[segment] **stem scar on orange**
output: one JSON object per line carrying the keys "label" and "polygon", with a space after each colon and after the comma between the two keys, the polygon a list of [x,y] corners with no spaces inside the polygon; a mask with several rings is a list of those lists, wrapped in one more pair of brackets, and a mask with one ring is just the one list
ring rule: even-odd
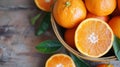
{"label": "stem scar on orange", "polygon": [[47,61],[45,65],[45,67],[76,67],[74,62],[71,57],[65,54],[55,54],[51,56]]}
{"label": "stem scar on orange", "polygon": [[52,11],[51,10],[51,8],[54,2],[54,0],[34,0],[37,7],[42,10],[48,12]]}
{"label": "stem scar on orange", "polygon": [[83,54],[90,57],[100,57],[104,55],[110,50],[112,46],[113,40],[114,37],[113,32],[112,30],[106,22],[102,20],[95,18],[89,18],[84,20],[78,25],[78,26],[75,33],[75,43],[76,47],[78,50],[79,51]]}
{"label": "stem scar on orange", "polygon": [[116,0],[85,0],[86,7],[88,10],[90,12],[96,15],[101,16],[106,16],[110,14],[114,11],[116,7],[116,2],[117,4]]}
{"label": "stem scar on orange", "polygon": [[108,24],[109,24],[113,31],[115,35],[119,38],[120,38],[120,16],[116,16],[114,17],[110,20]]}
{"label": "stem scar on orange", "polygon": [[84,19],[85,19],[86,15],[86,9],[84,4],[82,0],[57,0],[55,3],[54,7],[53,8],[53,15],[57,23],[61,26],[65,28],[72,28],[76,26]]}
{"label": "stem scar on orange", "polygon": [[115,67],[111,64],[98,64],[97,67]]}

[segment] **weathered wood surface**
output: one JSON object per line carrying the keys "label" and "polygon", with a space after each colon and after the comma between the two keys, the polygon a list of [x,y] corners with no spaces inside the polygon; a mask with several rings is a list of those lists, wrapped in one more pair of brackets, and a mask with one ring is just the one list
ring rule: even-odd
{"label": "weathered wood surface", "polygon": [[[36,45],[40,43],[40,42],[48,39],[52,39],[56,38],[52,30],[50,29],[41,36],[35,36],[34,33],[34,28],[35,27],[31,26],[30,21],[31,18],[38,13],[39,13],[43,12],[36,8],[36,7],[33,0],[0,0],[0,67],[44,67],[46,59],[51,55],[42,54],[37,52],[35,48]],[[119,64],[119,62],[111,62],[117,67],[117,66],[119,67],[120,65],[116,65],[117,64]],[[95,66],[96,63],[94,62],[88,62],[94,66],[91,67]]]}

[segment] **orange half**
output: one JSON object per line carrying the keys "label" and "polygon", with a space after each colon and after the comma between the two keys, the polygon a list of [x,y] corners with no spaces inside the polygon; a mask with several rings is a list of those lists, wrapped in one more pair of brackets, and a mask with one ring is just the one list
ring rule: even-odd
{"label": "orange half", "polygon": [[45,67],[76,67],[72,59],[72,58],[65,54],[56,54],[52,56],[47,60],[46,65]]}
{"label": "orange half", "polygon": [[81,22],[77,28],[76,32],[75,33],[75,43],[76,47],[78,50],[79,51],[83,54],[90,57],[100,57],[104,55],[109,51],[112,46],[114,35],[113,37],[113,32],[112,30],[106,22],[102,20],[95,18],[89,18]]}
{"label": "orange half", "polygon": [[54,0],[35,0],[35,5],[36,3],[37,7],[44,11],[50,12],[51,10],[51,8],[54,2]]}

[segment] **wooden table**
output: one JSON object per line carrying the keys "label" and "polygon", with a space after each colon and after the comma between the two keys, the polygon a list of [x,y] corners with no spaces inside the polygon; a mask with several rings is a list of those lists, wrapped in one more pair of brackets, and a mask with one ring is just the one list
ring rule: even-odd
{"label": "wooden table", "polygon": [[[38,9],[37,9],[36,5],[35,5],[33,0],[0,0],[0,67],[44,67],[45,63],[47,59],[50,55],[51,54],[42,54],[37,52],[35,48],[36,45],[45,40],[52,39],[56,38],[54,34],[52,29],[50,29],[40,36],[36,36],[34,35],[35,29],[30,23],[31,18],[37,14],[43,12]],[[114,67],[120,67],[120,62],[111,62],[115,65],[117,66]],[[99,63],[97,63],[88,61],[88,63],[92,65],[92,67]],[[118,65],[116,65],[117,63]]]}

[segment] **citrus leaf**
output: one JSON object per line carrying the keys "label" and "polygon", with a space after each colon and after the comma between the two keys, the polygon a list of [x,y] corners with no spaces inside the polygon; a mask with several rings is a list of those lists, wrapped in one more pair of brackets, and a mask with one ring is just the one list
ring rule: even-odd
{"label": "citrus leaf", "polygon": [[41,15],[42,14],[37,14],[36,16],[31,19],[31,24],[34,25]]}
{"label": "citrus leaf", "polygon": [[42,34],[49,28],[50,24],[50,13],[46,13],[45,17],[44,17],[39,26],[38,29],[35,34],[37,35],[37,36]]}
{"label": "citrus leaf", "polygon": [[58,49],[62,47],[61,43],[57,40],[47,40],[40,43],[40,44],[36,46],[36,48],[38,51],[39,52],[47,54],[53,53],[58,50]]}
{"label": "citrus leaf", "polygon": [[81,59],[70,53],[70,55],[75,63],[76,67],[90,67],[90,65],[89,65],[84,61]]}
{"label": "citrus leaf", "polygon": [[113,48],[116,56],[117,56],[117,57],[120,62],[120,39],[118,37],[114,36]]}

